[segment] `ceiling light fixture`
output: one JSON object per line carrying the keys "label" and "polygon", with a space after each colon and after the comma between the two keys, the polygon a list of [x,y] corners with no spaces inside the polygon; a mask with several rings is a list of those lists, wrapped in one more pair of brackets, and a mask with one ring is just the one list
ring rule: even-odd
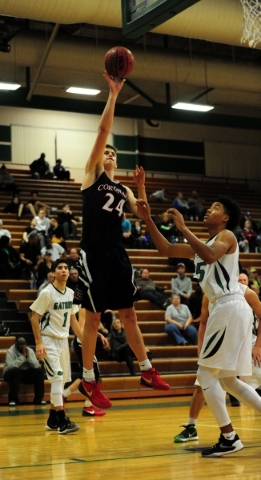
{"label": "ceiling light fixture", "polygon": [[20,84],[8,83],[0,82],[0,90],[16,90],[22,86]]}
{"label": "ceiling light fixture", "polygon": [[203,112],[207,112],[215,108],[213,106],[196,104],[190,103],[184,103],[180,102],[173,105],[172,108],[185,110]]}
{"label": "ceiling light fixture", "polygon": [[83,95],[92,95],[94,96],[100,93],[100,90],[84,88],[75,87],[71,87],[67,89],[66,92],[71,93]]}

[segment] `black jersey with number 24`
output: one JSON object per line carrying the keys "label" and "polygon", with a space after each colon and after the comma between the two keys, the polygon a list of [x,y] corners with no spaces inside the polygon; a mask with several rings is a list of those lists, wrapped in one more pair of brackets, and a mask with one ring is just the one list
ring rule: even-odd
{"label": "black jersey with number 24", "polygon": [[101,248],[104,246],[113,246],[120,242],[122,234],[121,224],[124,207],[127,197],[127,193],[126,188],[121,183],[110,180],[104,171],[91,186],[82,190],[83,208],[83,224],[81,248],[85,250]]}

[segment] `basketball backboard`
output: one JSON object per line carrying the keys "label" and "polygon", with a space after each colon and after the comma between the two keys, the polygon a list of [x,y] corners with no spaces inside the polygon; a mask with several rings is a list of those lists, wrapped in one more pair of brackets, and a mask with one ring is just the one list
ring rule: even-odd
{"label": "basketball backboard", "polygon": [[191,6],[200,1],[201,0],[121,0],[122,8],[122,13],[123,35],[130,38],[136,39],[172,17],[180,13]]}

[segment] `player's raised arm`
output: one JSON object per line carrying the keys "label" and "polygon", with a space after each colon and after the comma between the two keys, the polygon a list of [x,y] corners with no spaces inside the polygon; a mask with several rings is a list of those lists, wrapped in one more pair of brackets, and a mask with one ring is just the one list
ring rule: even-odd
{"label": "player's raised arm", "polygon": [[137,210],[137,215],[145,221],[153,243],[156,247],[160,253],[168,257],[187,258],[192,258],[194,253],[189,245],[183,244],[170,244],[167,240],[160,232],[153,221],[150,214],[150,208],[148,204],[142,199],[138,199],[136,202]]}
{"label": "player's raised arm", "polygon": [[103,74],[109,86],[109,92],[108,99],[101,117],[98,129],[98,133],[93,147],[90,155],[86,163],[85,170],[85,175],[82,186],[83,189],[86,188],[95,181],[96,178],[102,173],[103,169],[103,156],[108,137],[113,121],[115,108],[115,104],[119,93],[124,83],[124,79],[120,81],[110,76],[106,70]]}

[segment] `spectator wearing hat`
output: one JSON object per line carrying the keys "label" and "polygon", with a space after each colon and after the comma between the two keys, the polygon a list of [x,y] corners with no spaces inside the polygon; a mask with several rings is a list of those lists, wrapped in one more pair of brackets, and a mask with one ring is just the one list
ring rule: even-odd
{"label": "spectator wearing hat", "polygon": [[256,287],[260,287],[261,285],[261,279],[258,275],[258,273],[255,267],[251,267],[249,271],[249,284],[250,286],[254,285]]}
{"label": "spectator wearing hat", "polygon": [[55,177],[59,180],[65,180],[70,181],[70,173],[63,165],[62,167],[62,162],[61,158],[56,160],[56,164],[53,168],[53,172]]}
{"label": "spectator wearing hat", "polygon": [[65,257],[66,253],[64,248],[61,245],[53,243],[50,237],[47,237],[46,240],[45,245],[41,250],[41,255],[43,256],[47,255],[45,254],[51,255],[51,261],[54,262],[61,257]]}
{"label": "spectator wearing hat", "polygon": [[189,300],[192,293],[192,283],[190,278],[185,274],[186,270],[185,264],[181,262],[177,264],[177,276],[172,278],[171,280],[171,284],[172,294],[176,294],[180,295],[182,304],[183,303],[188,303]]}

